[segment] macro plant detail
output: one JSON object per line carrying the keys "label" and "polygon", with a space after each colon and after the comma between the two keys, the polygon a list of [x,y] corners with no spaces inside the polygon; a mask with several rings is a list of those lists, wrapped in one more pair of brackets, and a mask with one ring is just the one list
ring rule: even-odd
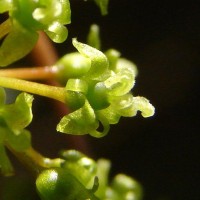
{"label": "macro plant detail", "polygon": [[[80,107],[73,112],[61,119],[60,123],[58,125],[57,130],[62,132],[78,134],[83,134],[88,133],[95,137],[103,137],[109,130],[109,124],[117,124],[121,116],[130,117],[135,116],[138,110],[142,111],[142,115],[145,117],[151,116],[154,112],[154,108],[148,101],[148,100],[142,97],[133,97],[130,91],[132,89],[137,71],[135,65],[131,62],[123,58],[119,58],[119,54],[115,49],[108,50],[109,58],[99,50],[85,44],[79,42],[75,39],[73,39],[73,44],[81,54],[77,54],[78,57],[82,55],[88,64],[84,66],[90,66],[89,69],[84,69],[83,75],[75,75],[69,78],[65,88],[69,91],[76,93],[77,98],[76,103],[78,99],[82,99],[82,106],[80,102]],[[103,132],[97,131],[100,122],[104,128]],[[62,62],[64,67],[65,57],[58,61],[58,67]],[[89,65],[88,62],[92,63]],[[67,55],[67,60],[69,56]]]}
{"label": "macro plant detail", "polygon": [[[71,41],[76,51],[68,53],[59,59],[54,65],[50,66],[19,68],[6,68],[0,69],[0,170],[3,175],[8,176],[14,175],[14,169],[6,152],[6,148],[14,155],[35,174],[36,186],[39,197],[43,200],[65,199],[74,200],[76,199],[85,200],[89,199],[94,200],[98,199],[103,200],[138,200],[142,198],[142,191],[140,185],[132,178],[123,174],[116,175],[111,182],[109,181],[110,161],[103,159],[95,161],[78,151],[74,150],[66,150],[60,152],[60,157],[52,159],[44,157],[32,147],[31,140],[31,133],[26,128],[31,122],[33,117],[32,110],[32,104],[35,94],[43,96],[60,101],[71,111],[60,119],[55,130],[62,133],[76,135],[81,135],[88,134],[94,137],[99,138],[104,136],[109,132],[111,124],[117,124],[121,117],[133,117],[140,111],[143,117],[149,117],[153,115],[155,110],[153,106],[146,98],[139,96],[133,96],[132,92],[137,74],[137,68],[134,63],[127,59],[122,57],[119,51],[113,48],[109,49],[104,52],[101,49],[101,41],[99,35],[99,27],[93,24],[90,29],[86,43],[80,42],[75,37]],[[67,0],[32,0],[28,1],[24,0],[2,0],[0,3],[0,13],[3,13],[7,18],[0,26],[0,37],[1,41],[0,52],[0,66],[5,67],[22,58],[32,50],[38,39],[40,30],[45,32],[52,41],[58,43],[62,43],[67,39],[68,33],[66,26],[71,23],[71,13],[70,2]],[[6,93],[4,88],[14,89],[22,92],[17,97],[14,103],[6,104]],[[107,15],[108,0],[96,0],[94,1],[99,7],[102,15]],[[37,80],[54,80],[60,84],[55,86],[37,82]]]}

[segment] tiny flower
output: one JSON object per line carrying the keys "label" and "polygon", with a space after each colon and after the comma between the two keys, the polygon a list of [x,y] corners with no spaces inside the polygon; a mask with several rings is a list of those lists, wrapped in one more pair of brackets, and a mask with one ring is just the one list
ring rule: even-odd
{"label": "tiny flower", "polygon": [[[139,110],[143,117],[151,117],[154,113],[154,108],[145,97],[135,97],[130,93],[135,83],[135,78],[137,74],[137,70],[135,65],[127,59],[120,58],[119,54],[112,54],[112,52],[108,53],[108,57],[99,50],[88,45],[79,42],[75,39],[73,39],[73,44],[79,52],[79,54],[72,53],[72,57],[66,56],[57,62],[57,65],[64,68],[66,63],[69,64],[65,67],[70,69],[71,76],[67,75],[68,80],[66,84],[66,89],[68,96],[68,105],[72,112],[69,114],[63,117],[57,127],[57,130],[64,133],[69,133],[77,135],[89,134],[95,137],[101,137],[107,134],[111,124],[116,124],[122,116],[127,117],[131,117],[136,115]],[[76,67],[72,67],[76,61],[76,55],[77,59],[81,57],[82,64],[77,64],[78,68],[81,73],[74,74],[73,71],[76,71]],[[76,107],[74,102],[79,102]],[[69,62],[71,58],[75,62]],[[102,125],[103,130],[99,130]],[[62,74],[63,78],[64,74]]]}

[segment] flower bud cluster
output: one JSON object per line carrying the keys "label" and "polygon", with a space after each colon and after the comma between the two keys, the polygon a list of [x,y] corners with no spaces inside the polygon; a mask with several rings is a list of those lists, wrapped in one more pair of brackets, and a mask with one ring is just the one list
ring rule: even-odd
{"label": "flower bud cluster", "polygon": [[[135,78],[137,74],[137,67],[130,61],[120,57],[120,53],[113,49],[107,51],[105,54],[93,47],[79,42],[75,39],[73,39],[73,44],[79,53],[68,54],[59,60],[56,65],[59,69],[58,79],[68,80],[66,84],[67,98],[68,105],[72,112],[69,114],[63,117],[57,127],[57,130],[64,133],[69,133],[77,135],[89,134],[95,137],[101,137],[107,134],[109,130],[110,124],[117,124],[121,116],[127,117],[131,117],[136,115],[138,111],[141,111],[143,117],[148,117],[154,115],[154,108],[145,97],[134,97],[131,92],[135,82]],[[103,126],[103,130],[99,130],[101,125]]]}

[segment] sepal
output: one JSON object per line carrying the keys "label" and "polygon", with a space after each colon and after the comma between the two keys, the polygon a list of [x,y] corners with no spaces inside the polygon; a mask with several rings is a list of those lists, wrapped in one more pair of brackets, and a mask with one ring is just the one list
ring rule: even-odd
{"label": "sepal", "polygon": [[88,45],[77,41],[78,40],[74,38],[72,41],[72,42],[74,46],[81,54],[82,55],[91,60],[91,66],[88,72],[85,76],[86,79],[88,79],[100,81],[104,79],[107,75],[106,71],[107,72],[109,64],[106,56],[100,51]]}
{"label": "sepal", "polygon": [[32,120],[32,111],[31,107],[32,107],[33,96],[29,94],[25,93],[20,93],[16,99],[15,103],[6,105],[0,110],[0,116],[2,116],[5,121],[7,125],[16,135],[20,134],[20,131],[29,125]]}
{"label": "sepal", "polygon": [[59,131],[65,133],[70,133],[76,135],[83,135],[89,133],[93,130],[96,130],[98,126],[98,122],[95,115],[94,111],[90,105],[87,100],[85,100],[85,104],[79,109],[63,117],[57,127],[57,131]]}

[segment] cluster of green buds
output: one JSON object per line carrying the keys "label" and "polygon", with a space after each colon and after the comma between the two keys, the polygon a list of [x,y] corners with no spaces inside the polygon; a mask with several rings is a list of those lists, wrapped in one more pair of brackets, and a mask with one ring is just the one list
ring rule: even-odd
{"label": "cluster of green buds", "polygon": [[[63,117],[57,126],[57,131],[70,134],[77,135],[89,134],[95,137],[104,137],[108,132],[111,124],[117,124],[121,117],[130,117],[135,116],[139,110],[143,117],[151,117],[154,113],[154,108],[146,98],[132,95],[131,91],[135,83],[135,79],[137,74],[137,69],[134,63],[122,57],[118,51],[114,49],[110,49],[103,53],[100,49],[100,41],[98,37],[98,26],[92,26],[92,30],[89,35],[87,44],[79,42],[74,38],[72,42],[77,51],[66,55],[49,68],[55,72],[54,77],[65,87],[56,87],[32,82],[10,77],[3,76],[0,78],[1,86],[41,95],[55,99],[67,104],[71,112]],[[61,158],[52,159],[44,157],[35,151],[31,146],[31,137],[30,132],[25,129],[32,120],[32,106],[33,96],[27,93],[22,93],[18,95],[14,103],[9,104],[5,104],[6,95],[4,89],[0,87],[0,169],[1,173],[8,176],[13,174],[13,167],[6,153],[6,147],[20,159],[37,173],[36,184],[38,193],[42,200],[66,199],[71,200],[141,200],[141,189],[139,184],[131,178],[123,174],[120,174],[114,177],[112,182],[108,181],[110,166],[110,162],[102,158],[96,162],[90,158],[79,152],[74,150],[65,151],[61,153]],[[59,43],[64,41],[68,35],[66,25],[71,22],[71,13],[69,0],[4,0],[0,2],[0,14],[8,14],[8,19],[0,25],[0,38],[1,42],[0,51],[0,66],[6,66],[23,57],[31,51],[35,44],[38,38],[38,32],[43,31],[55,42]],[[103,15],[107,14],[108,0],[93,0],[99,7]]]}
{"label": "cluster of green buds", "polygon": [[64,160],[60,167],[55,168],[47,169],[40,173],[36,181],[37,191],[42,200],[47,200],[64,199],[73,200],[77,199],[84,200],[88,199],[93,200],[140,200],[142,195],[142,191],[140,186],[137,181],[123,174],[120,174],[114,177],[112,182],[110,184],[108,180],[110,166],[110,162],[104,159],[100,159],[96,162],[92,159],[77,151],[73,150],[69,150],[62,153],[62,156]]}
{"label": "cluster of green buds", "polygon": [[28,53],[29,53],[34,46],[38,38],[38,31],[42,31],[46,32],[49,37],[55,42],[60,43],[64,41],[67,38],[68,34],[67,28],[64,25],[71,23],[71,13],[69,0],[36,0],[19,0],[5,0],[0,2],[0,13],[8,12],[10,18],[4,22],[1,26],[2,26],[1,30],[5,30],[1,32],[0,38],[6,36],[0,48],[0,65],[5,66],[23,57]]}
{"label": "cluster of green buds", "polygon": [[[68,54],[59,60],[55,65],[58,70],[57,79],[63,81],[67,82],[65,88],[67,92],[67,103],[71,111],[71,113],[63,117],[57,127],[57,130],[64,133],[70,133],[76,135],[90,134],[95,137],[101,137],[107,134],[109,130],[110,124],[117,124],[121,116],[127,117],[131,117],[136,115],[138,111],[141,111],[143,117],[148,117],[154,115],[154,108],[146,98],[138,96],[134,97],[131,92],[132,87],[134,86],[137,69],[134,63],[124,58],[121,58],[119,52],[113,49],[108,50],[104,53],[93,47],[77,41],[77,39],[73,39],[73,45],[79,51],[74,53]],[[103,130],[99,130],[102,125]]]}
{"label": "cluster of green buds", "polygon": [[111,124],[117,124],[121,117],[134,117],[139,110],[143,117],[151,117],[154,113],[154,108],[146,98],[139,96],[133,96],[131,91],[135,83],[135,79],[137,75],[137,69],[134,63],[122,57],[118,51],[114,49],[110,49],[103,53],[100,49],[100,40],[98,34],[98,26],[94,25],[91,28],[88,38],[88,44],[86,44],[79,42],[74,38],[72,43],[78,52],[68,53],[56,62],[54,66],[49,66],[48,70],[52,72],[55,79],[65,86],[63,87],[54,87],[27,81],[5,77],[6,73],[1,77],[0,81],[2,86],[14,89],[18,89],[23,91],[41,95],[56,99],[67,104],[70,111],[70,113],[63,117],[57,126],[57,131],[75,135],[80,135],[89,134],[95,137],[104,137],[108,132]]}

